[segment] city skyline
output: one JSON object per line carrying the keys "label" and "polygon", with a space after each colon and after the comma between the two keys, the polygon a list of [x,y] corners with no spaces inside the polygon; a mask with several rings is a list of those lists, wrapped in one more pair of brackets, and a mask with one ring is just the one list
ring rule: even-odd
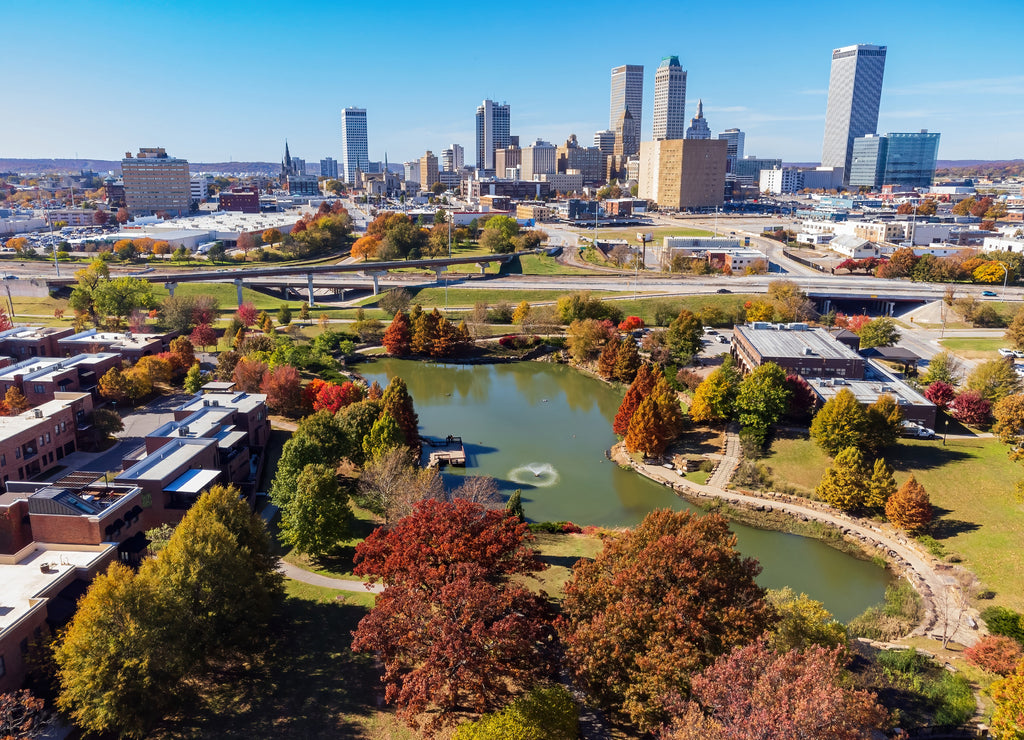
{"label": "city skyline", "polygon": [[[724,30],[712,9],[657,2],[631,20],[646,36],[643,48],[592,42],[630,30],[610,3],[588,4],[589,33],[570,35],[537,4],[524,3],[511,14],[481,8],[459,18],[468,34],[500,28],[510,38],[529,38],[525,54],[506,64],[482,46],[472,45],[433,77],[416,63],[387,71],[361,63],[387,37],[439,26],[446,6],[388,8],[313,6],[302,16],[276,4],[227,2],[214,6],[185,1],[170,7],[138,7],[117,2],[3,7],[0,20],[12,32],[7,48],[10,58],[26,60],[18,75],[9,70],[3,98],[8,114],[0,120],[0,157],[83,157],[119,160],[126,151],[157,145],[191,161],[276,161],[286,136],[294,151],[311,163],[328,156],[342,161],[338,119],[342,107],[366,108],[371,160],[408,161],[456,142],[468,150],[475,147],[474,111],[484,98],[508,103],[512,109],[511,132],[523,141],[563,141],[572,133],[585,143],[608,124],[608,73],[615,66],[641,63],[645,68],[641,140],[652,139],[654,75],[661,57],[675,55],[688,73],[686,121],[701,98],[713,133],[734,127],[745,131],[747,154],[810,163],[820,159],[832,49],[865,42],[889,47],[877,131],[941,131],[940,159],[1010,159],[1024,156],[1024,80],[1013,58],[1014,30],[1024,18],[1019,2],[993,2],[987,15],[1000,23],[952,15],[959,6],[939,1],[926,12],[867,1],[854,8],[816,7],[813,14],[759,6],[744,8],[744,22]],[[301,73],[270,56],[250,76],[234,74],[228,87],[217,70],[221,64],[238,65],[239,48],[279,47],[282,27],[300,30],[315,16],[318,29],[367,29],[361,33],[345,31],[342,47],[324,43],[314,34],[289,33],[287,41],[305,62]],[[89,55],[101,54],[118,69],[109,82],[74,82]],[[985,136],[977,136],[976,119],[964,111],[985,117]],[[682,26],[708,29],[679,41]],[[770,59],[768,64],[751,65],[752,58]]]}

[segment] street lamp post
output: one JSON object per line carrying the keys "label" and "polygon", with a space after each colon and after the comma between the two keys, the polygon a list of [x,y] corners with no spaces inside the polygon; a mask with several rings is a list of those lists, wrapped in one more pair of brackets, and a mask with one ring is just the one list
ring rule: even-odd
{"label": "street lamp post", "polygon": [[1006,296],[1006,292],[1008,277],[1008,268],[1006,264],[1000,261],[996,262],[1003,268],[1004,272],[1004,280],[1002,294],[1002,299],[1005,300]]}

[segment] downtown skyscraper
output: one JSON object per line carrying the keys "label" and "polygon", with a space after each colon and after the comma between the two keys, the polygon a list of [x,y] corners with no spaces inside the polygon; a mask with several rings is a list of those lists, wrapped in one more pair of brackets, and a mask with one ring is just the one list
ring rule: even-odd
{"label": "downtown skyscraper", "polygon": [[356,169],[365,174],[369,170],[367,124],[366,109],[350,107],[342,110],[341,115],[342,145],[342,162],[344,173],[344,181],[354,184]]}
{"label": "downtown skyscraper", "polygon": [[686,129],[685,112],[687,72],[682,69],[677,56],[670,56],[662,59],[655,76],[654,110],[653,115],[653,140],[667,140],[684,138]]}
{"label": "downtown skyscraper", "polygon": [[832,61],[821,163],[823,167],[844,167],[844,182],[849,182],[854,139],[876,133],[886,54],[886,46],[859,44],[835,49],[832,55]]}
{"label": "downtown skyscraper", "polygon": [[510,125],[510,106],[506,104],[498,104],[487,98],[476,110],[476,129],[477,169],[483,171],[493,172],[495,168],[495,149],[503,149],[509,146],[511,142]]}
{"label": "downtown skyscraper", "polygon": [[643,75],[644,69],[642,65],[623,65],[611,69],[610,123],[609,128],[617,132],[621,131],[623,115],[627,109],[631,112],[633,124],[638,132],[641,131],[643,88]]}

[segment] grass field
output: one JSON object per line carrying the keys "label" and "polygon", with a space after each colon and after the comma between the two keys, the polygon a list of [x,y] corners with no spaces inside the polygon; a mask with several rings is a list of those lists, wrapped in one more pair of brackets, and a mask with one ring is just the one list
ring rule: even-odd
{"label": "grass field", "polygon": [[997,349],[1008,346],[1008,341],[1001,337],[992,338],[955,337],[947,339],[940,340],[940,344],[954,353],[966,359],[993,359],[999,357]]}
{"label": "grass field", "polygon": [[579,534],[556,534],[536,533],[534,547],[540,551],[540,557],[549,567],[534,578],[524,579],[524,583],[532,589],[545,591],[551,598],[560,599],[563,594],[563,589],[571,574],[572,568],[580,558],[595,558],[604,545],[599,537]]}
{"label": "grass field", "polygon": [[568,275],[593,274],[591,270],[560,264],[555,258],[545,255],[524,255],[502,266],[500,274],[549,275]]}
{"label": "grass field", "polygon": [[[527,290],[448,288],[447,293],[448,306],[472,306],[479,301],[492,305],[503,301],[515,305],[524,300],[531,302],[553,302],[570,292],[558,290]],[[418,303],[425,308],[440,307],[445,306],[445,289],[441,287],[427,287],[418,289],[411,289],[414,303]],[[601,298],[626,294],[622,292],[602,292],[592,294]]]}
{"label": "grass field", "polygon": [[[1015,499],[1014,484],[1024,476],[1024,468],[1008,459],[1006,447],[993,438],[949,439],[944,446],[941,441],[904,440],[886,457],[896,470],[897,483],[902,483],[912,472],[928,492],[936,514],[932,535],[944,545],[947,551],[963,558],[965,566],[978,575],[984,587],[996,592],[994,603],[1024,611],[1024,574],[1019,567],[1020,552],[1024,549],[1024,505]],[[774,480],[788,482],[804,494],[813,491],[829,462],[827,456],[809,439],[781,439],[775,441],[765,463],[772,469]]]}
{"label": "grass field", "polygon": [[[617,299],[614,304],[622,309],[624,315],[636,315],[650,323],[653,319],[655,309],[660,303],[670,307],[674,315],[684,308],[698,314],[707,307],[714,308],[726,315],[730,315],[740,308],[747,301],[760,298],[751,294],[701,294],[681,297],[655,296]],[[601,293],[602,297],[609,294]],[[729,320],[728,325],[733,325]],[[631,295],[627,292],[623,295]]]}

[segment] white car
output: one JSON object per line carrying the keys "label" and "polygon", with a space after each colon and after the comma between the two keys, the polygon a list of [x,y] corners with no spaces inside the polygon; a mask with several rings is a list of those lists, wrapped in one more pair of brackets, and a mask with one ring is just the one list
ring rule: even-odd
{"label": "white car", "polygon": [[999,354],[1004,357],[1014,357],[1015,355],[1014,350],[1007,348],[999,348],[998,351]]}

